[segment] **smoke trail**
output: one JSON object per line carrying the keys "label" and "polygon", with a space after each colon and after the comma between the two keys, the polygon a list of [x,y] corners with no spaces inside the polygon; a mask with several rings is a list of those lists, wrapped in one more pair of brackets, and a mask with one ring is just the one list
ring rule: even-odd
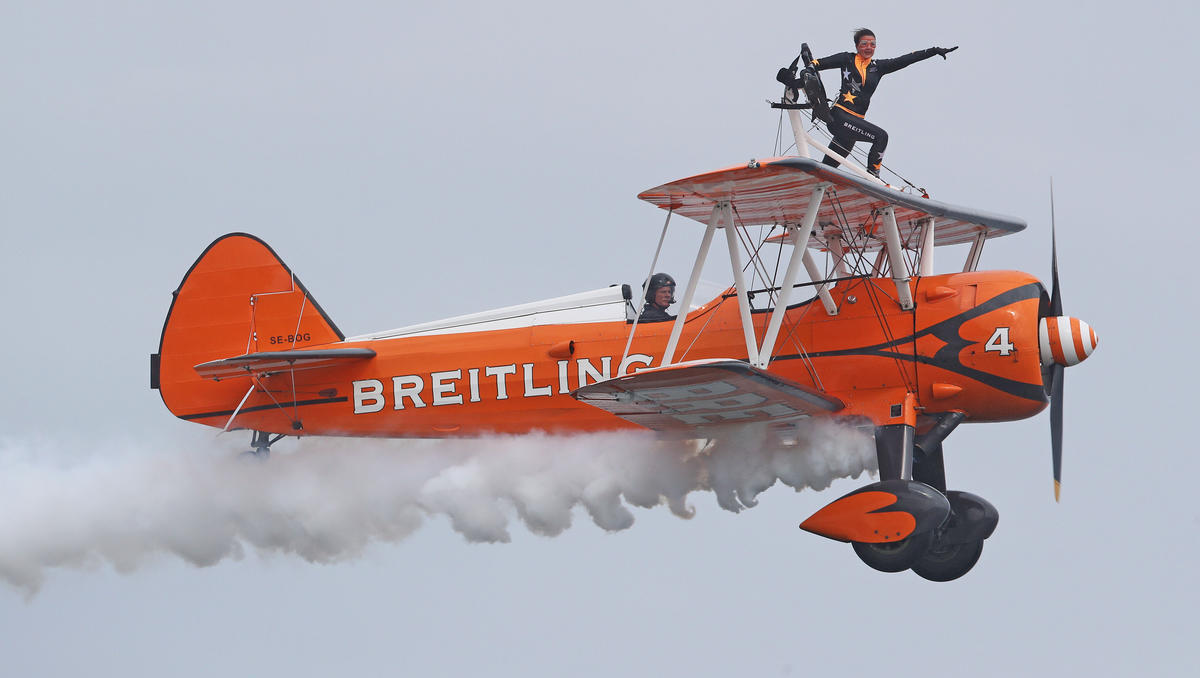
{"label": "smoke trail", "polygon": [[736,512],[756,504],[758,495],[778,481],[797,489],[827,487],[833,479],[873,470],[875,461],[869,436],[830,422],[807,423],[787,445],[755,428],[703,449],[694,442],[662,442],[650,435],[624,433],[577,436],[537,435],[449,441],[379,441],[302,438],[289,452],[276,452],[266,462],[208,444],[189,450],[148,449],[112,444],[89,446],[84,459],[76,446],[39,441],[0,441],[0,577],[32,594],[43,582],[46,568],[108,564],[125,573],[156,554],[171,553],[199,567],[242,556],[245,548],[296,555],[313,562],[327,563],[354,558],[371,542],[395,542],[417,530],[427,516],[446,516],[455,530],[474,542],[507,542],[513,514],[533,533],[553,537],[571,526],[576,507],[582,507],[594,523],[605,530],[623,530],[635,523],[631,508],[664,505],[682,519],[694,516],[686,496],[696,490],[712,490],[723,508]]}

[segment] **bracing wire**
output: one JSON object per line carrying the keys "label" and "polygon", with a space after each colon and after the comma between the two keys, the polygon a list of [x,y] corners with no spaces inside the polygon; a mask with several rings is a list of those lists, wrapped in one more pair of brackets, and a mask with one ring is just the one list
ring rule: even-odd
{"label": "bracing wire", "polygon": [[[925,188],[919,187],[885,163],[881,163],[882,169],[886,170],[913,190],[921,193],[924,197],[928,197],[928,193]],[[856,144],[848,155],[856,160],[865,167],[870,153],[860,147]],[[809,131],[816,130],[820,132],[822,139],[830,141],[826,145],[832,147],[832,134],[826,130],[822,130],[820,126],[814,123]]]}
{"label": "bracing wire", "polygon": [[[895,336],[885,318],[883,303],[879,299],[880,294],[890,297],[873,282],[870,275],[864,275],[866,295],[886,342],[894,347],[889,352],[891,354],[899,375],[904,381],[907,388],[911,388],[909,376],[894,346]],[[868,228],[857,229],[862,238],[858,238],[846,219],[839,197],[834,192],[833,199],[838,226],[842,230],[844,242],[850,243],[856,250],[858,255],[854,263],[854,271],[859,274],[864,263],[863,255],[867,250]]]}

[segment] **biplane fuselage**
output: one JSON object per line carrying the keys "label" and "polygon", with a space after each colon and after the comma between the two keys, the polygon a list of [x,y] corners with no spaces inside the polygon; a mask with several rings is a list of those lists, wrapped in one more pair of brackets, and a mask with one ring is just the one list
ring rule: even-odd
{"label": "biplane fuselage", "polygon": [[[537,325],[503,329],[328,342],[313,331],[256,336],[257,349],[365,348],[375,352],[374,358],[315,369],[280,370],[260,376],[261,385],[229,419],[247,389],[245,379],[197,379],[194,365],[229,356],[220,349],[169,354],[159,370],[163,397],[180,418],[205,424],[286,434],[403,437],[475,436],[493,433],[604,431],[641,428],[572,397],[571,392],[590,383],[660,365],[672,323],[640,323],[623,366],[621,362],[631,322],[610,322]],[[1006,421],[1030,417],[1045,408],[1037,334],[1042,287],[1035,278],[1020,272],[988,271],[914,278],[915,310],[902,312],[888,294],[892,280],[871,278],[843,281],[830,290],[841,312],[831,317],[815,298],[789,307],[770,372],[829,394],[846,404],[836,415],[863,418],[879,425],[893,419],[890,408],[913,392],[916,411],[964,411],[970,421]],[[688,314],[680,341],[686,361],[727,357],[746,352],[735,296],[728,292]],[[756,336],[764,334],[770,313],[765,309],[752,312]],[[300,309],[300,291],[280,298],[281,305]],[[191,334],[180,340],[197,341],[202,337]],[[1001,332],[1006,341],[989,344]]]}

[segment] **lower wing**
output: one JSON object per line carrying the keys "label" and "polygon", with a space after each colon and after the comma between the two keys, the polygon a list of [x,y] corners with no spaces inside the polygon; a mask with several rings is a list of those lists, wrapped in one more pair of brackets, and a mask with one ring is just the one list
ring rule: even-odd
{"label": "lower wing", "polygon": [[571,393],[576,399],[604,410],[623,419],[662,433],[701,437],[712,431],[729,425],[786,422],[840,410],[845,406],[840,400],[735,359],[712,359],[686,362],[650,369],[584,386]]}

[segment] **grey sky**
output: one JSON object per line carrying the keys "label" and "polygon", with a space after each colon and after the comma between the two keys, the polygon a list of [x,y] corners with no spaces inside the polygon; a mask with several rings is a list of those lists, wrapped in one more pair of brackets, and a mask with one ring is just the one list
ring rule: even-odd
{"label": "grey sky", "polygon": [[[772,154],[778,116],[763,101],[779,95],[773,76],[808,41],[819,56],[849,49],[854,27],[872,27],[884,57],[938,44],[962,49],[884,78],[868,116],[892,134],[886,161],[942,200],[1023,217],[1028,231],[990,243],[981,265],[1049,276],[1049,177],[1054,176],[1064,307],[1097,328],[1101,346],[1090,361],[1068,371],[1063,504],[1052,501],[1047,415],[1014,424],[963,427],[947,443],[950,486],[980,494],[1000,508],[1001,522],[975,571],[948,586],[870,571],[845,547],[798,531],[800,519],[863,481],[841,481],[822,493],[774,488],[741,515],[721,511],[709,494],[692,495],[698,516],[683,522],[662,507],[637,511],[633,529],[608,535],[584,518],[553,540],[514,526],[511,545],[470,545],[437,518],[397,545],[377,545],[354,561],[320,567],[283,555],[197,568],[165,556],[123,575],[109,568],[53,570],[37,598],[0,584],[0,670],[7,675],[488,674],[507,675],[796,675],[885,669],[897,673],[1169,675],[1195,672],[1196,542],[1200,515],[1189,485],[1200,470],[1193,446],[1195,300],[1187,284],[1198,243],[1193,215],[1195,47],[1172,33],[1198,18],[1189,2],[1097,3],[1085,9],[1029,1],[985,8],[966,3],[611,3],[578,8],[551,2],[408,8],[385,2],[13,3],[0,6],[0,225],[0,296],[8,319],[0,344],[8,359],[0,408],[0,438],[82,457],[125,445],[166,449],[211,443],[212,432],[174,419],[147,385],[147,355],[155,350],[171,292],[201,249],[222,233],[248,230],[272,245],[348,335],[641,279],[663,216],[633,196],[666,181]],[[662,269],[684,277],[701,230],[674,223]],[[704,278],[727,280],[714,259]]]}

